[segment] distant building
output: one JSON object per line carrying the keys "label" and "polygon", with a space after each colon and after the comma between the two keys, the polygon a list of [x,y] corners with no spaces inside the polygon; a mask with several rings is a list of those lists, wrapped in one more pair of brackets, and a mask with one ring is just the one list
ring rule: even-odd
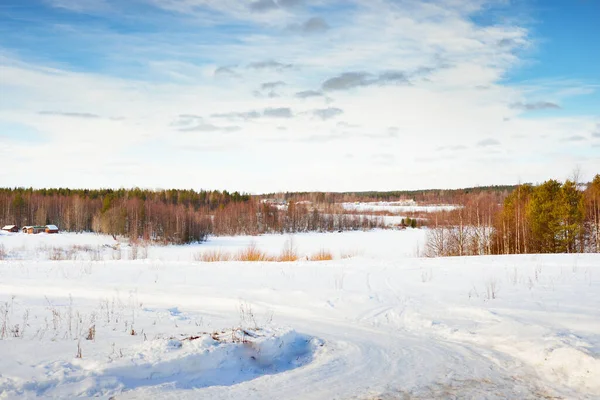
{"label": "distant building", "polygon": [[287,205],[287,201],[285,199],[269,198],[267,199],[262,199],[261,202],[265,204],[268,204],[278,206],[283,206]]}
{"label": "distant building", "polygon": [[45,230],[46,233],[53,234],[59,233],[59,230],[57,226],[55,225],[46,225]]}
{"label": "distant building", "polygon": [[18,227],[15,225],[7,225],[2,228],[2,231],[4,231],[16,233],[19,231]]}
{"label": "distant building", "polygon": [[23,233],[32,234],[36,234],[46,232],[46,227],[44,226],[24,226],[22,229]]}
{"label": "distant building", "polygon": [[416,206],[417,204],[417,202],[413,199],[406,199],[398,201],[398,205],[403,206]]}

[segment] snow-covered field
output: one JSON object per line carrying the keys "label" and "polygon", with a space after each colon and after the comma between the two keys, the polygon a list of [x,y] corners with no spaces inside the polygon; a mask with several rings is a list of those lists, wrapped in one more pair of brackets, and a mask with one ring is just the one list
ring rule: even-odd
{"label": "snow-covered field", "polygon": [[[130,260],[131,248],[122,242],[118,260],[113,237],[88,234],[38,235],[0,235],[6,259],[0,263],[0,398],[79,397],[162,399],[407,399],[462,398],[524,399],[545,398],[592,399],[600,397],[600,255],[534,255],[428,259],[414,257],[424,240],[424,230],[405,230],[294,235],[292,244],[303,255],[326,248],[336,255],[334,261],[278,263],[196,262],[193,255],[210,248],[235,252],[254,242],[257,247],[277,255],[292,237],[273,235],[257,237],[213,238],[201,245],[150,247],[142,259]],[[51,260],[61,247],[69,259]]]}
{"label": "snow-covered field", "polygon": [[410,212],[419,212],[426,213],[442,211],[450,211],[455,209],[459,206],[453,205],[405,205],[400,202],[357,202],[355,203],[350,202],[341,204],[344,209],[359,212],[377,212],[386,211],[394,214],[398,214]]}

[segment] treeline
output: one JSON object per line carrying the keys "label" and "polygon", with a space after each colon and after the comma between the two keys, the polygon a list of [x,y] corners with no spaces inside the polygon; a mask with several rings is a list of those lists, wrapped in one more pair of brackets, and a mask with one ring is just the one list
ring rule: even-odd
{"label": "treeline", "polygon": [[432,256],[450,256],[494,254],[547,253],[600,252],[600,175],[596,175],[591,183],[580,185],[570,179],[562,183],[552,179],[538,186],[528,184],[520,185],[505,198],[501,204],[488,203],[482,208],[479,202],[466,202],[463,208],[435,215],[436,220],[428,234],[426,254]]}
{"label": "treeline", "polygon": [[287,200],[300,201],[310,201],[314,203],[325,204],[330,204],[347,202],[396,201],[400,200],[411,199],[420,204],[458,204],[469,196],[481,194],[493,194],[500,197],[505,197],[516,189],[517,185],[496,185],[494,186],[485,186],[457,189],[435,189],[404,191],[392,191],[378,192],[374,191],[360,192],[295,192],[273,193],[263,195],[262,198],[279,198]]}
{"label": "treeline", "polygon": [[383,218],[359,215],[350,215],[336,207],[328,205],[309,204],[305,203],[290,201],[284,209],[257,200],[242,204],[238,204],[217,210],[213,218],[213,233],[217,235],[236,235],[240,234],[253,235],[267,233],[289,233],[314,231],[321,232],[356,230],[365,230],[385,227]]}
{"label": "treeline", "polygon": [[274,205],[264,203],[257,197],[235,192],[180,190],[164,190],[156,191],[139,189],[99,190],[0,188],[0,224],[14,224],[18,226],[56,224],[62,231],[81,232],[95,232],[129,237],[133,240],[147,240],[171,243],[186,243],[206,240],[208,234],[219,235],[258,234],[275,232],[286,233],[305,231],[322,231],[366,229],[383,226],[382,221],[373,218],[348,216],[334,211],[292,202],[287,207],[280,209]]}

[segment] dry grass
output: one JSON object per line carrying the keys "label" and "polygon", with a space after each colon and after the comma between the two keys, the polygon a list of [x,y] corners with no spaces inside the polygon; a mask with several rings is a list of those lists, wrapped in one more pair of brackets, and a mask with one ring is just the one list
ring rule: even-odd
{"label": "dry grass", "polygon": [[220,250],[207,250],[207,251],[195,254],[194,257],[196,261],[205,262],[214,262],[231,261],[231,255]]}
{"label": "dry grass", "polygon": [[269,255],[265,252],[257,248],[255,244],[251,244],[249,247],[243,250],[239,251],[236,257],[236,261],[258,262],[275,261],[277,259]]}
{"label": "dry grass", "polygon": [[333,260],[333,255],[330,251],[322,249],[315,253],[310,256],[310,261],[328,261]]}
{"label": "dry grass", "polygon": [[358,256],[362,255],[362,252],[358,250],[348,250],[346,251],[342,251],[341,254],[340,253],[342,259],[346,259],[358,257]]}
{"label": "dry grass", "polygon": [[295,262],[300,260],[319,261],[326,261],[333,260],[334,257],[331,251],[322,249],[309,257],[299,254],[291,241],[286,243],[279,256],[274,256],[260,249],[253,243],[246,248],[233,255],[218,249],[210,249],[203,252],[198,252],[193,255],[194,260],[200,262],[224,262],[233,261],[256,262]]}
{"label": "dry grass", "polygon": [[299,260],[299,257],[295,250],[291,249],[284,249],[281,253],[277,259],[277,261],[282,262],[294,262]]}

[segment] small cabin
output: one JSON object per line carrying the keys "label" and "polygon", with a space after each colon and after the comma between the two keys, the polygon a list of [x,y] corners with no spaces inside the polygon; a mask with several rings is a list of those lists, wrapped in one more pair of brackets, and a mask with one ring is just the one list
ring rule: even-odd
{"label": "small cabin", "polygon": [[32,234],[36,234],[46,232],[46,227],[44,226],[26,226],[22,228],[23,233]]}
{"label": "small cabin", "polygon": [[3,227],[2,230],[3,231],[9,232],[16,233],[19,231],[18,227],[15,225],[7,225]]}
{"label": "small cabin", "polygon": [[55,225],[46,225],[45,230],[46,233],[51,234],[55,234],[59,233],[59,230],[57,226]]}

